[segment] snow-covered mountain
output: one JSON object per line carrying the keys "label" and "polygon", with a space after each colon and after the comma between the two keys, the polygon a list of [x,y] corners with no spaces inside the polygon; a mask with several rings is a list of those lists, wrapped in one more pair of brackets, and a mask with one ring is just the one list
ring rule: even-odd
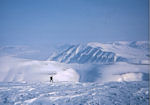
{"label": "snow-covered mountain", "polygon": [[121,61],[122,62],[140,63],[148,63],[149,55],[148,57],[148,52],[149,48],[148,47],[149,43],[146,41],[135,41],[131,42],[125,41],[117,41],[119,42],[108,43],[104,43],[92,42],[85,45],[71,45],[65,48],[63,47],[61,50],[61,51],[53,53],[49,58],[48,60],[51,60],[66,63],[77,63],[81,64],[88,63],[97,63],[108,64]]}
{"label": "snow-covered mountain", "polygon": [[[95,42],[86,44],[87,45],[75,45],[67,46],[63,47],[62,51],[57,53],[49,58],[50,61],[43,61],[19,58],[17,57],[19,56],[0,56],[0,75],[1,73],[0,80],[2,82],[13,82],[11,81],[20,82],[25,82],[40,81],[44,82],[49,81],[49,74],[54,72],[55,73],[54,78],[54,80],[59,81],[64,81],[87,82],[91,82],[124,81],[137,81],[148,80],[148,68],[149,60],[148,51],[148,47],[145,45],[149,44],[145,41],[141,41],[143,42],[122,42],[106,43],[104,44]],[[4,46],[3,50],[6,49],[6,52],[7,51],[15,48],[10,47],[12,48],[7,47],[7,50]],[[18,49],[22,49],[20,46]],[[109,79],[106,77],[109,76]],[[31,78],[27,77],[30,76]]]}
{"label": "snow-covered mountain", "polygon": [[[147,105],[149,101],[149,88],[148,84],[149,80],[149,61],[148,42],[144,41],[132,42],[118,41],[120,42],[106,43],[104,44],[95,42],[89,43],[85,45],[66,45],[62,47],[47,60],[28,59],[23,57],[28,51],[22,50],[22,47],[17,48],[7,47],[1,47],[0,51],[3,51],[0,56],[0,104],[5,105],[5,104],[10,105],[14,104],[17,105],[23,104],[24,105],[42,105],[40,104],[48,105],[52,104],[69,105],[89,104],[95,105],[99,104],[100,105],[127,105],[131,104],[136,105]],[[50,76],[53,76],[54,83],[50,83]],[[18,55],[13,55],[16,53]],[[20,53],[17,52],[23,51]]]}

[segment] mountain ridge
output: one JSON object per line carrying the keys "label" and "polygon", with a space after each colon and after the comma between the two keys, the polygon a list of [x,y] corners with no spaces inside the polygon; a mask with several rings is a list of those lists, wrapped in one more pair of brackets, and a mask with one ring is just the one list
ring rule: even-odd
{"label": "mountain ridge", "polygon": [[107,43],[91,42],[84,45],[83,44],[71,45],[65,48],[61,49],[62,50],[56,53],[55,51],[48,59],[48,60],[57,61],[63,63],[77,63],[81,64],[88,63],[97,63],[108,64],[118,62],[133,62],[135,63],[140,62],[144,60],[148,60],[148,56],[145,56],[148,54],[149,46],[148,48],[149,44],[147,41],[116,41],[112,43]]}

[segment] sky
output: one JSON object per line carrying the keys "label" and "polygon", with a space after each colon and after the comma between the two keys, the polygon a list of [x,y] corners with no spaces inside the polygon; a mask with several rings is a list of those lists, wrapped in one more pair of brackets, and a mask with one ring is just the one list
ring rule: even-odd
{"label": "sky", "polygon": [[41,46],[47,47],[62,43],[77,43],[98,42],[107,42],[120,41],[118,40],[125,41],[148,40],[148,0],[0,0],[0,45],[26,45],[40,47]]}

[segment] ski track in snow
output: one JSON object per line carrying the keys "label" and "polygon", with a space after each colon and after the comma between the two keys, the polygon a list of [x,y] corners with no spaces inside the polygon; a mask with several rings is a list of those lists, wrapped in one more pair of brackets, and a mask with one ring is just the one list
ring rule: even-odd
{"label": "ski track in snow", "polygon": [[1,82],[0,85],[0,105],[148,105],[149,99],[149,97],[148,82],[112,82],[104,84],[94,83],[73,83],[69,82],[49,83],[7,83]]}

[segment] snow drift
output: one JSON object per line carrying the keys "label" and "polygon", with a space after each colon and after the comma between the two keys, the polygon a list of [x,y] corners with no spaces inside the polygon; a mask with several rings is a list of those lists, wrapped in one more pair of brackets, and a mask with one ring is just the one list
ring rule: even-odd
{"label": "snow drift", "polygon": [[0,75],[1,73],[0,80],[2,82],[34,82],[38,81],[43,82],[49,82],[50,78],[49,80],[50,75],[54,75],[54,82],[57,81],[70,81],[77,82],[79,81],[79,77],[75,70],[74,70],[70,68],[66,68],[60,65],[59,64],[59,63],[48,61],[44,61],[30,60],[17,58],[11,57],[6,56],[8,57],[1,57],[0,60]]}

